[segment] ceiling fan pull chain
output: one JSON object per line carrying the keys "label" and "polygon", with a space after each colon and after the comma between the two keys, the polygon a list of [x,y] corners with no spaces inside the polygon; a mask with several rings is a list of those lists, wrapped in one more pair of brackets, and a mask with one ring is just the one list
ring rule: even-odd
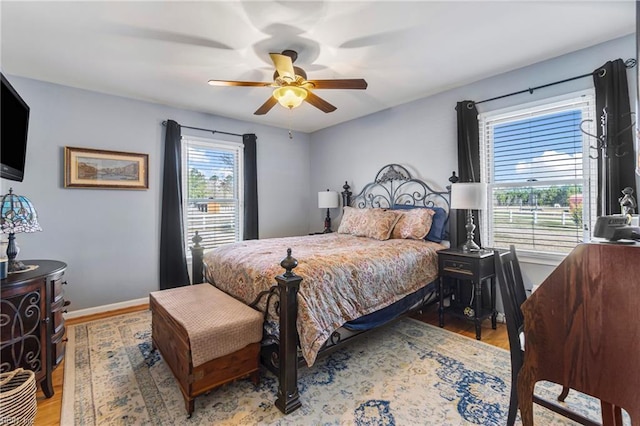
{"label": "ceiling fan pull chain", "polygon": [[289,123],[288,127],[289,127],[288,133],[289,135],[289,139],[291,140],[293,139],[292,126],[292,120],[293,108],[289,108],[289,113],[288,111],[289,117]]}

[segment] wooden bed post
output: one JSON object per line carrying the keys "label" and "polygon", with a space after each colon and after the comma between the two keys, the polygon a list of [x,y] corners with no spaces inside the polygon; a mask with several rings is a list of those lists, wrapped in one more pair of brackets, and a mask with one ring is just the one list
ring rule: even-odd
{"label": "wooden bed post", "polygon": [[352,193],[349,189],[351,188],[349,187],[347,180],[343,186],[344,191],[341,192],[342,197],[343,201],[343,207],[352,205],[351,204],[351,199]]}
{"label": "wooden bed post", "polygon": [[203,277],[203,253],[204,247],[200,246],[200,242],[202,241],[202,237],[199,236],[198,231],[196,231],[195,235],[192,239],[194,246],[190,248],[192,253],[192,284],[199,284],[204,282]]}
{"label": "wooden bed post", "polygon": [[[449,229],[449,240],[451,248],[455,248],[464,243],[464,241],[458,241],[462,238],[459,238],[457,230],[457,214],[452,214],[449,208],[449,221],[448,225]],[[455,171],[452,171],[452,176],[448,179],[451,184],[455,184],[459,181],[459,177],[457,176]],[[449,202],[451,201],[451,185],[447,185],[446,188],[448,192]]]}
{"label": "wooden bed post", "polygon": [[281,261],[281,266],[287,271],[283,274],[276,276],[280,294],[279,336],[280,340],[279,349],[279,385],[278,394],[275,404],[284,414],[288,414],[301,407],[297,383],[297,372],[298,360],[297,354],[298,338],[296,325],[297,319],[297,295],[302,279],[291,271],[299,264],[291,255],[290,247],[287,251],[287,257]]}

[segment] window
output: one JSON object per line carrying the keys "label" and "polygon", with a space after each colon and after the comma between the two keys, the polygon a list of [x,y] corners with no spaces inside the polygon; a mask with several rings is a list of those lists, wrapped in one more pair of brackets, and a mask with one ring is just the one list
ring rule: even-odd
{"label": "window", "polygon": [[589,144],[592,138],[580,130],[594,134],[597,123],[593,90],[588,93],[574,94],[569,98],[552,100],[542,104],[523,106],[516,110],[480,114],[480,141],[482,181],[488,183],[489,197],[488,210],[482,213],[483,235],[485,246],[507,248],[511,244],[515,244],[518,250],[531,253],[569,253],[578,243],[590,240],[590,231],[595,221],[595,211],[597,178],[595,161],[591,158]]}
{"label": "window", "polygon": [[236,143],[189,137],[182,137],[183,205],[187,257],[191,255],[189,248],[193,245],[192,240],[197,230],[203,239],[200,244],[207,250],[226,244],[242,240],[243,184],[243,145]]}

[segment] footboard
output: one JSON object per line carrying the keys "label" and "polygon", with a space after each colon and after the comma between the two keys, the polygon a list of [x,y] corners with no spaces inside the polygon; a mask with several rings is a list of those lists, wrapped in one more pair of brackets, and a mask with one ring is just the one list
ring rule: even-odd
{"label": "footboard", "polygon": [[[266,308],[264,314],[265,322],[270,314],[268,309],[273,305],[279,318],[279,331],[278,336],[268,335],[265,330],[263,340],[272,342],[261,347],[261,363],[278,377],[279,386],[277,398],[275,404],[284,414],[289,414],[301,406],[297,384],[298,370],[298,337],[296,325],[298,308],[297,295],[302,279],[292,271],[298,264],[297,260],[291,256],[292,251],[289,247],[286,257],[282,261],[280,265],[285,269],[285,273],[275,277],[277,284],[270,289],[258,295],[256,299],[250,306],[254,307],[264,298],[266,298]],[[201,240],[196,231],[193,250],[193,277],[198,277],[202,280],[204,273],[204,265],[202,255],[202,249],[199,244]],[[272,298],[276,298],[272,305]]]}

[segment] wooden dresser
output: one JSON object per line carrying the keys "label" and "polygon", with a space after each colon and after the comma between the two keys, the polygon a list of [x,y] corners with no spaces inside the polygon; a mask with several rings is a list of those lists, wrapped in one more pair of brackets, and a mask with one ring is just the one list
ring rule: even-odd
{"label": "wooden dresser", "polygon": [[65,331],[63,314],[69,302],[65,301],[63,287],[67,282],[62,280],[67,265],[63,262],[51,260],[25,260],[24,265],[38,265],[36,269],[11,274],[5,279],[1,280],[0,330],[0,372],[7,372],[19,367],[35,371],[36,379],[46,397],[51,398],[54,393],[51,379],[53,370],[60,364],[64,357],[66,340],[64,336]]}

